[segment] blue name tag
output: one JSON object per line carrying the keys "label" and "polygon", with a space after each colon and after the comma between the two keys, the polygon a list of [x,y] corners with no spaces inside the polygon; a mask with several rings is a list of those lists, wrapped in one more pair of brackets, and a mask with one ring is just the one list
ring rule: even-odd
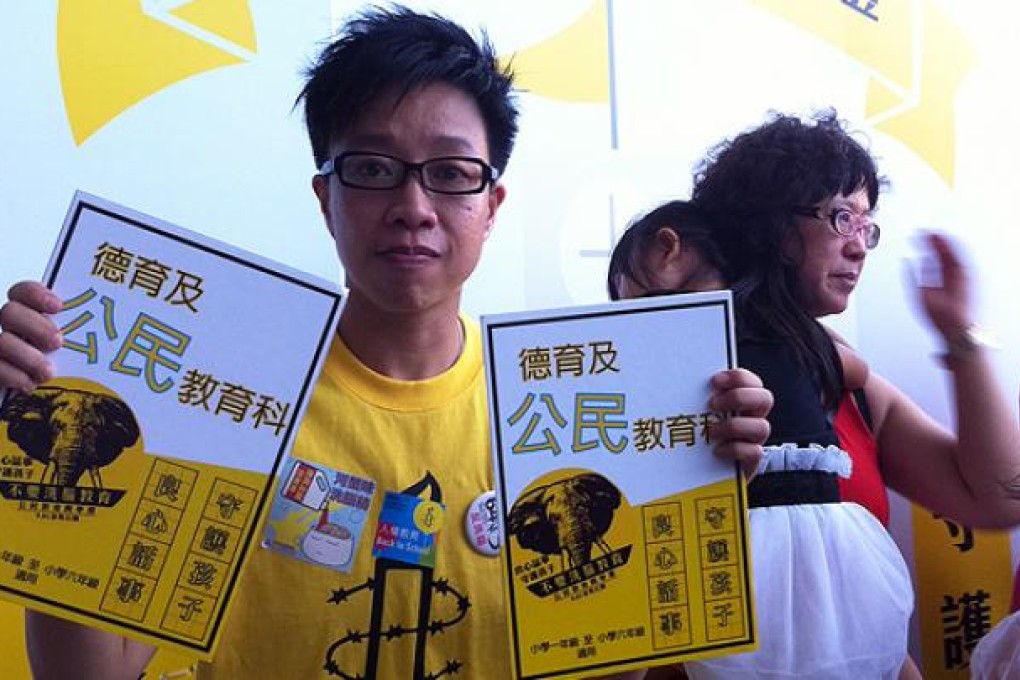
{"label": "blue name tag", "polygon": [[434,567],[438,533],[443,524],[445,508],[442,504],[398,492],[385,492],[373,546],[373,555],[377,558],[387,558],[414,565]]}

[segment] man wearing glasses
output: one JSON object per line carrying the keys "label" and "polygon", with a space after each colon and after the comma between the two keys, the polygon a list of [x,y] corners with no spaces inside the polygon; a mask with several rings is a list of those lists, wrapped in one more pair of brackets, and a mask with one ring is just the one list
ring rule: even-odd
{"label": "man wearing glasses", "polygon": [[371,190],[386,190],[398,188],[405,183],[409,171],[416,171],[424,189],[437,194],[456,195],[478,194],[499,178],[499,171],[480,158],[461,156],[448,156],[435,158],[419,163],[412,163],[387,154],[359,151],[343,153],[323,164],[319,171],[325,175],[336,172],[341,184],[351,188]]}
{"label": "man wearing glasses", "polygon": [[[252,678],[498,678],[510,675],[499,563],[491,546],[464,531],[465,517],[486,500],[493,485],[479,326],[459,312],[462,287],[474,269],[507,191],[499,179],[508,162],[517,128],[510,74],[498,68],[492,47],[445,19],[400,9],[373,9],[347,23],[310,69],[301,97],[317,169],[311,183],[328,230],[333,236],[349,290],[337,334],[294,446],[294,457],[364,483],[376,489],[364,518],[365,530],[345,573],[314,566],[272,549],[257,549],[244,567],[214,661],[199,668],[199,677]],[[144,645],[32,612],[27,617],[28,646],[36,677],[138,678],[153,651]],[[43,353],[61,342],[46,314],[59,311],[59,302],[39,284],[18,283],[0,314],[0,385],[28,390],[52,373]],[[743,460],[760,455],[771,397],[747,371],[727,371],[717,376],[711,409],[744,413],[714,427],[719,454]],[[388,532],[409,536],[425,560],[379,548]],[[406,525],[408,514],[421,526]]]}

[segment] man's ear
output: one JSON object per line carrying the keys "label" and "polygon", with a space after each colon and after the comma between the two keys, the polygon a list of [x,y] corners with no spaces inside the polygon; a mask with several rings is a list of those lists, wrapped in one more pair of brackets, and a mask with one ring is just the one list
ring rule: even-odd
{"label": "man's ear", "polygon": [[488,212],[488,216],[485,233],[485,238],[488,238],[495,226],[495,219],[499,209],[506,197],[506,186],[498,181],[490,191],[487,205]]}
{"label": "man's ear", "polygon": [[330,215],[329,192],[329,177],[319,174],[315,174],[312,179],[312,189],[315,194],[319,204],[320,212],[323,217],[327,230],[332,234]]}

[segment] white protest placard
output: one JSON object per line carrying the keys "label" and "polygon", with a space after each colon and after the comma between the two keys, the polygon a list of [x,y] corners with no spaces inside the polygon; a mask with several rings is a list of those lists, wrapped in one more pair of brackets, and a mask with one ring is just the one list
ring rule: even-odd
{"label": "white protest placard", "polygon": [[0,511],[0,594],[18,603],[207,659],[211,655],[241,563],[254,541],[254,530],[273,480],[288,452],[337,326],[342,297],[336,286],[81,191],[75,195],[43,281],[65,302],[55,320],[63,335],[63,347],[52,355],[58,376],[29,394],[6,393],[0,414]]}
{"label": "white protest placard", "polygon": [[710,380],[716,372],[736,366],[731,295],[722,291],[556,310],[485,316],[482,322],[488,376],[498,508],[504,532],[503,561],[515,678],[579,677],[753,649],[756,644],[746,528],[747,512],[743,484],[735,464],[716,457],[708,440],[712,425],[727,415],[709,410]]}

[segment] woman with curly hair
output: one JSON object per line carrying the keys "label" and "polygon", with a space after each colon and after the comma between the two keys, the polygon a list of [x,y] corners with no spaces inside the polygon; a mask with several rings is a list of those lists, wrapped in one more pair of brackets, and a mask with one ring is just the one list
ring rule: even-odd
{"label": "woman with curly hair", "polygon": [[[760,375],[775,396],[769,419],[771,429],[759,466],[748,486],[755,589],[763,649],[787,648],[789,641],[810,635],[814,642],[796,645],[795,656],[776,660],[765,653],[716,662],[690,664],[695,678],[769,671],[768,677],[896,677],[897,662],[902,665],[899,678],[919,678],[915,665],[906,655],[906,627],[913,601],[909,572],[895,543],[880,522],[857,502],[840,502],[839,479],[849,477],[853,468],[819,396],[818,383],[787,344],[764,341],[750,333],[739,333],[738,354],[740,365]],[[607,282],[611,300],[663,294],[727,288],[721,272],[727,268],[712,227],[694,204],[674,199],[633,220],[611,253]],[[845,386],[862,387],[868,375],[865,362],[837,340],[837,366]],[[649,671],[648,680],[682,677],[676,667]],[[785,606],[792,596],[810,601],[810,610],[793,612]],[[853,578],[842,578],[847,565],[853,565]],[[849,602],[868,605],[865,609],[845,607]],[[867,592],[868,602],[862,602],[856,591]],[[791,565],[791,553],[804,556]]]}
{"label": "woman with curly hair", "polygon": [[[942,275],[940,285],[921,284],[917,289],[926,320],[941,335],[946,351],[942,362],[949,376],[956,409],[956,432],[945,429],[893,384],[867,369],[854,378],[844,371],[838,347],[842,342],[823,327],[818,319],[844,311],[859,282],[868,254],[879,245],[881,231],[872,216],[884,185],[872,156],[845,128],[833,111],[807,119],[782,114],[713,148],[697,167],[692,199],[712,228],[726,278],[734,292],[742,364],[747,357],[743,348],[752,345],[790,359],[774,368],[753,367],[781,403],[783,377],[793,372],[808,374],[840,447],[850,455],[851,471],[838,485],[839,500],[855,502],[869,510],[876,526],[888,524],[887,487],[943,516],[975,528],[1007,528],[1020,523],[1020,440],[1010,407],[997,384],[984,342],[974,323],[969,277],[949,240],[937,234],[925,237]],[[870,555],[832,561],[829,550],[805,550],[805,543],[776,542],[755,529],[755,562],[770,565],[767,579],[756,578],[761,638],[760,651],[689,665],[692,677],[897,677],[905,658],[909,609],[889,605],[902,569],[890,558],[890,592],[854,587]],[[903,582],[900,603],[912,603],[909,580]],[[805,576],[824,572],[828,577],[814,581]],[[884,617],[877,623],[871,613],[881,610]]]}

